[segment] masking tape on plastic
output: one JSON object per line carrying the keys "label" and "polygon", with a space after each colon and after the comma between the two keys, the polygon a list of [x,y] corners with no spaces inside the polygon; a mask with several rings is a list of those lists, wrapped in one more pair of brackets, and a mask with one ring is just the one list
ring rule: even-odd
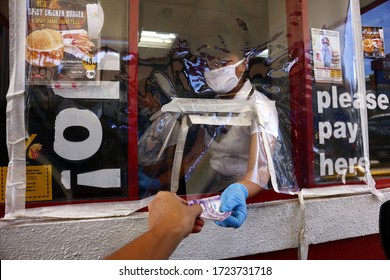
{"label": "masking tape on plastic", "polygon": [[251,103],[248,101],[244,101],[213,99],[207,100],[207,102],[203,99],[179,98],[175,98],[170,102],[164,105],[161,109],[162,112],[171,112],[194,113],[230,113],[251,112]]}
{"label": "masking tape on plastic", "polygon": [[173,166],[171,178],[171,191],[173,192],[177,192],[179,187],[180,174],[181,164],[183,159],[184,151],[185,144],[187,136],[189,130],[188,119],[187,115],[183,115],[181,122],[181,126],[178,139],[174,156]]}
{"label": "masking tape on plastic", "polygon": [[116,217],[127,216],[145,207],[153,200],[155,196],[152,196],[141,200],[121,202],[90,203],[74,205],[67,205],[43,207],[27,209],[22,209],[6,215],[5,219],[27,218],[36,219],[76,219],[99,218]]}
{"label": "masking tape on plastic", "polygon": [[79,82],[75,84],[69,83],[62,83],[58,86],[54,85],[53,88],[54,93],[65,98],[82,99],[111,99],[115,100],[119,99],[120,93],[120,85],[119,81],[98,81],[100,82],[92,81],[86,82]]}
{"label": "masking tape on plastic", "polygon": [[25,208],[26,179],[25,139],[24,107],[25,77],[25,49],[27,20],[26,17],[26,1],[10,1],[9,5],[10,17],[9,39],[10,83],[7,95],[6,124],[7,145],[9,157],[8,169],[6,183],[5,208],[5,214],[11,213]]}
{"label": "masking tape on plastic", "polygon": [[190,119],[193,124],[217,125],[221,125],[242,126],[250,126],[251,124],[251,120],[250,115],[246,115],[242,116],[232,116],[222,117],[193,115],[189,115]]}

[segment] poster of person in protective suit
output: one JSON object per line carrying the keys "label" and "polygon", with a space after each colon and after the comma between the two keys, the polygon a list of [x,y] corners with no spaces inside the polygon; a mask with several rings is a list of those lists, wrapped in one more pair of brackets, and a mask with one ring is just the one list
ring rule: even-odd
{"label": "poster of person in protective suit", "polygon": [[340,48],[340,40],[338,31],[311,28],[313,55],[314,73],[314,77],[316,82],[323,83],[332,82],[341,84],[342,82],[341,53]]}

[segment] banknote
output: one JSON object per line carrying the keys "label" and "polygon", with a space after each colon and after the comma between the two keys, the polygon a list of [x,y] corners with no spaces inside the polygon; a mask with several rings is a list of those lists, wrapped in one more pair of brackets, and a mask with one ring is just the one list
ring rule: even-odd
{"label": "banknote", "polygon": [[202,212],[200,216],[201,218],[220,221],[223,221],[230,216],[232,212],[221,212],[220,209],[221,203],[221,199],[219,195],[211,197],[210,197],[188,201],[188,205],[190,205],[199,204],[202,208]]}

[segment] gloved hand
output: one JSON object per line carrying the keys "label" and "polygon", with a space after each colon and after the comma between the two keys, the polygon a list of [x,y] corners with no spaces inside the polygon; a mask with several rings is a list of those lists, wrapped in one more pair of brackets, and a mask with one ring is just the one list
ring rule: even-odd
{"label": "gloved hand", "polygon": [[221,203],[220,212],[226,212],[233,211],[231,216],[230,216],[225,220],[221,222],[216,220],[216,224],[225,227],[232,227],[237,228],[241,226],[245,221],[247,216],[247,212],[246,199],[248,195],[248,192],[245,186],[239,183],[235,183],[230,185],[222,192],[221,197]]}
{"label": "gloved hand", "polygon": [[139,197],[145,197],[149,195],[150,194],[154,194],[161,190],[162,186],[160,180],[156,178],[152,178],[146,175],[139,168],[138,173]]}

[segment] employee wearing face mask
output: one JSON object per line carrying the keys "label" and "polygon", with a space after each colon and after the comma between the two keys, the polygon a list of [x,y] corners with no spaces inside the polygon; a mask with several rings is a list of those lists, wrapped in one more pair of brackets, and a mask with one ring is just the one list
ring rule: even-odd
{"label": "employee wearing face mask", "polygon": [[[270,177],[264,145],[268,144],[272,152],[278,133],[278,117],[274,101],[269,100],[265,95],[254,89],[250,81],[245,74],[247,65],[246,59],[234,54],[230,54],[222,60],[210,64],[212,69],[203,73],[209,87],[221,98],[228,98],[236,100],[249,100],[253,104],[261,102],[261,109],[258,113],[264,124],[264,129],[267,139],[263,139],[259,124],[256,118],[252,119],[251,126],[230,126],[221,137],[214,141],[210,147],[210,163],[215,175],[210,187],[225,188],[221,195],[222,204],[220,210],[225,212],[233,211],[232,215],[224,221],[216,223],[221,226],[238,228],[245,222],[247,215],[246,199],[260,192],[262,188],[266,188]],[[209,192],[220,191],[211,188]]]}

